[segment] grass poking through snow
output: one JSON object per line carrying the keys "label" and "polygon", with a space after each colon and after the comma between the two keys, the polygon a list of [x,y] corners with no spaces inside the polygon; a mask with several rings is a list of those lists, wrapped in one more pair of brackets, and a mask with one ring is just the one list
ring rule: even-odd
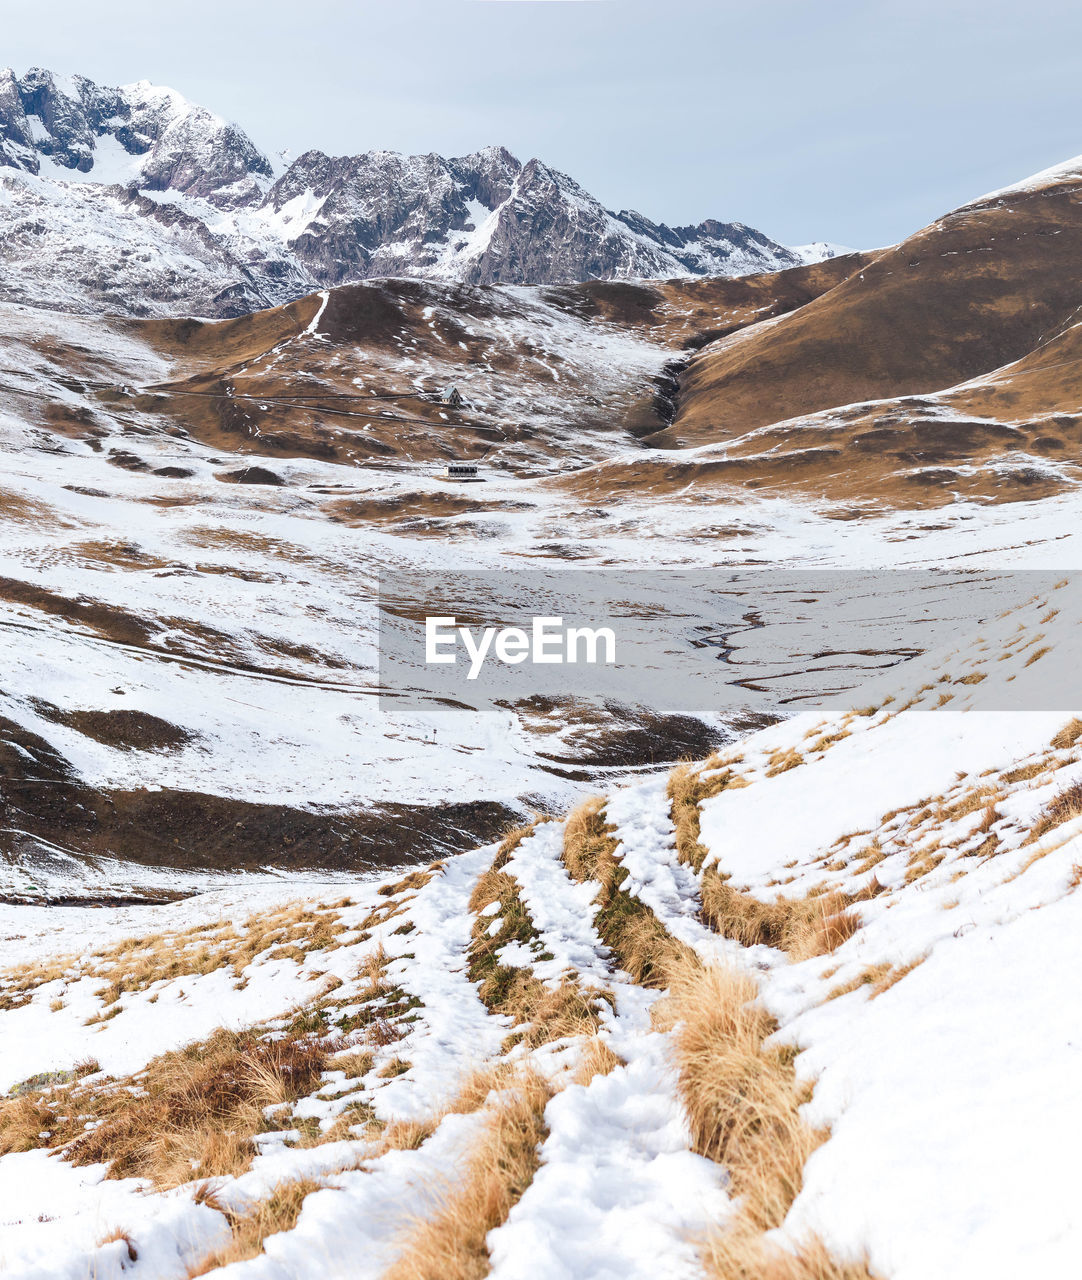
{"label": "grass poking through snow", "polygon": [[[227,1213],[233,1237],[226,1246],[210,1255],[188,1272],[189,1280],[228,1265],[249,1260],[263,1253],[263,1242],[268,1236],[293,1229],[298,1219],[306,1197],[321,1188],[320,1183],[305,1179],[281,1184],[266,1198],[258,1202],[244,1214]],[[212,1207],[216,1207],[212,1193],[203,1200]]]}
{"label": "grass poking through snow", "polygon": [[809,1128],[798,1111],[804,1097],[795,1079],[792,1050],[766,1043],[777,1027],[758,1003],[755,982],[736,971],[693,963],[674,963],[671,972],[671,991],[657,1011],[659,1023],[672,1025],[680,1088],[696,1151],[722,1164],[730,1175],[730,1193],[736,1201],[736,1213],[707,1238],[702,1253],[706,1274],[716,1280],[869,1280],[865,1264],[838,1263],[820,1243],[812,1240],[791,1255],[767,1240],[765,1233],[780,1226],[800,1189],[806,1160],[827,1135]]}
{"label": "grass poking through snow", "polygon": [[246,1169],[255,1152],[252,1138],[265,1127],[263,1108],[295,1100],[317,1088],[327,1055],[316,1045],[289,1039],[265,1040],[250,1032],[219,1031],[207,1040],[159,1056],[130,1080],[77,1083],[0,1103],[0,1154],[66,1145],[65,1156],[75,1164],[109,1163],[109,1177],[142,1176],[164,1189],[213,1175],[236,1174]]}
{"label": "grass poking through snow", "polygon": [[508,1082],[492,1107],[492,1113],[473,1149],[456,1188],[448,1191],[436,1216],[417,1225],[405,1243],[404,1251],[386,1274],[385,1280],[477,1280],[489,1273],[486,1235],[505,1221],[511,1209],[529,1186],[539,1164],[539,1148],[547,1133],[544,1120],[545,1107],[553,1092],[551,1085],[538,1073],[527,1070]]}

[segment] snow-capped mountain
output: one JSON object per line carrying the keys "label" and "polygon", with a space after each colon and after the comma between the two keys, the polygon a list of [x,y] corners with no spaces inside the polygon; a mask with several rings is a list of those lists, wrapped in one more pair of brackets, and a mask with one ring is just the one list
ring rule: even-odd
{"label": "snow-capped mountain", "polygon": [[172,91],[143,81],[120,89],[104,88],[79,75],[67,79],[35,67],[19,80],[10,69],[0,70],[0,162],[39,175],[78,181],[81,174],[98,183],[113,183],[157,191],[170,189],[225,205],[258,199],[263,193],[258,180],[272,178],[272,166],[241,130]]}
{"label": "snow-capped mountain", "polygon": [[387,275],[450,279],[471,283],[554,284],[578,280],[745,274],[774,270],[834,255],[831,245],[786,248],[744,224],[708,220],[696,226],[669,228],[632,211],[611,212],[570,178],[534,158],[523,164],[501,146],[456,159],[376,151],[340,158],[309,150],[284,168],[263,154],[240,129],[169,89],[144,82],[108,89],[80,76],[66,78],[35,68],[22,77],[0,70],[0,297],[67,310],[228,315],[291,300],[319,287]]}
{"label": "snow-capped mountain", "polygon": [[575,280],[717,274],[734,275],[773,270],[803,262],[802,257],[743,224],[707,221],[695,227],[669,228],[630,211],[612,213],[570,178],[535,159],[523,164],[502,147],[492,147],[450,161],[437,155],[410,156],[381,151],[335,159],[315,150],[299,157],[269,191],[265,204],[289,220],[287,236],[291,249],[322,283],[340,283],[361,277],[406,274],[459,279],[467,283],[561,283]]}

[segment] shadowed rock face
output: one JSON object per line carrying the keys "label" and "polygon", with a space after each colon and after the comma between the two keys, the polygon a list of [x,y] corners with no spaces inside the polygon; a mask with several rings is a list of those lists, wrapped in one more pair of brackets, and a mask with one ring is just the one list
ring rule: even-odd
{"label": "shadowed rock face", "polygon": [[0,297],[67,310],[230,316],[294,300],[318,288],[376,277],[410,276],[471,283],[553,284],[592,279],[745,274],[795,265],[808,259],[742,224],[707,220],[698,226],[671,228],[630,211],[610,212],[572,179],[534,159],[523,164],[502,147],[489,147],[465,157],[405,156],[384,150],[334,158],[313,150],[277,170],[238,127],[168,90],[144,82],[113,89],[35,68],[22,77],[0,70]]}
{"label": "shadowed rock face", "polygon": [[305,195],[320,202],[318,216],[294,242],[294,250],[321,282],[334,284],[377,275],[434,275],[475,284],[550,284],[584,280],[693,274],[735,275],[799,264],[799,256],[748,227],[714,221],[674,230],[631,212],[610,213],[570,178],[533,159],[524,165],[503,148],[491,148],[450,161],[435,155],[408,157],[385,151],[332,159],[315,150],[300,157],[269,193],[268,201],[278,212]]}

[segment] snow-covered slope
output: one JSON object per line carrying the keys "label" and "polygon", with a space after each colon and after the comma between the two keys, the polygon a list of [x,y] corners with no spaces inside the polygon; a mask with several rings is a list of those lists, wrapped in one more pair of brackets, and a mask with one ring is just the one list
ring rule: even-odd
{"label": "snow-covered slope", "polygon": [[491,147],[458,159],[377,151],[340,158],[309,150],[285,168],[261,153],[243,131],[173,91],[143,82],[115,89],[35,68],[19,79],[11,70],[0,71],[0,296],[67,310],[171,314],[231,315],[293,299],[324,285],[390,275],[451,279],[474,283],[561,283],[579,280],[762,272],[834,256],[828,244],[790,250],[743,224],[709,220],[697,226],[670,228],[632,212],[611,213],[573,180],[535,159],[523,164],[503,148]]}
{"label": "snow-covered slope", "polygon": [[[753,735],[698,767],[617,791],[562,820],[536,823],[504,841],[388,883],[219,891],[166,907],[5,911],[0,949],[0,1086],[19,1088],[0,1108],[0,1257],[12,1277],[221,1275],[236,1280],[458,1275],[463,1256],[499,1280],[764,1276],[814,1280],[1013,1280],[1026,1273],[1071,1276],[1082,1242],[1075,1189],[1060,1157],[1082,1134],[1077,1075],[1082,763],[1082,723],[1066,711],[1005,716],[978,710],[979,676],[1031,682],[1082,624],[1077,592],[1053,587],[984,627],[979,645],[918,660],[875,704],[825,718],[808,714]],[[242,1147],[222,1147],[209,1114],[191,1110],[170,1080],[207,1090],[199,1056],[241,1075],[215,1095]],[[140,1116],[156,1126],[153,1146],[132,1145]],[[191,1157],[178,1171],[169,1144]],[[65,958],[53,939],[63,920]]]}
{"label": "snow-covered slope", "polygon": [[[107,321],[0,305],[0,460],[0,643],[5,651],[0,710],[0,764],[6,820],[0,832],[0,895],[32,901],[184,892],[228,871],[333,869],[347,872],[467,848],[535,806],[558,812],[587,790],[709,750],[733,732],[713,714],[677,715],[661,689],[634,704],[585,707],[573,698],[513,700],[499,710],[445,717],[438,704],[388,709],[376,696],[376,580],[482,569],[553,576],[575,569],[717,572],[767,565],[783,568],[1052,567],[1081,563],[1078,486],[1051,499],[996,508],[972,502],[930,513],[888,512],[856,521],[778,497],[723,489],[706,495],[643,483],[599,504],[565,483],[596,459],[630,464],[646,453],[633,434],[652,410],[657,375],[690,338],[734,317],[728,292],[745,282],[500,290],[381,280],[330,291],[256,317],[203,323]],[[672,606],[685,658],[708,657],[695,632],[727,633],[723,686],[748,713],[771,709],[759,676],[785,675],[790,649],[764,674],[792,598],[775,590],[748,636],[740,611],[710,590],[690,598],[685,576],[660,574],[642,616]],[[866,635],[858,655],[832,662],[831,680],[848,689],[879,663],[897,660],[888,634],[881,655]],[[971,597],[946,588],[921,603],[943,622],[971,610]],[[477,458],[485,482],[459,487],[442,473],[449,458]],[[454,381],[469,403],[455,411],[438,395]],[[748,315],[758,314],[771,295],[755,290]]]}
{"label": "snow-covered slope", "polygon": [[[834,296],[867,265],[841,260],[756,279],[492,289],[438,281],[378,281],[325,290],[256,316],[203,322],[62,315],[0,302],[0,1271],[19,1280],[467,1280],[1005,1280],[1074,1277],[1082,1240],[1071,1154],[1082,1130],[1078,1075],[1082,838],[1081,597],[1082,492],[1073,473],[1048,497],[857,510],[733,483],[698,489],[671,455],[644,471],[642,434],[672,411],[672,371],[691,348],[780,329],[785,313]],[[665,679],[635,708],[564,698],[505,698],[496,709],[377,698],[376,616],[417,620],[411,576],[500,569],[521,593],[572,562],[584,570],[654,569],[654,588],[627,592],[626,614],[642,620],[674,604],[684,645],[747,697],[744,712],[781,708],[790,718],[755,732],[695,716],[665,717]],[[212,288],[199,255],[225,227],[239,264],[259,227],[289,220],[301,241],[340,196],[331,164],[324,195],[255,172],[195,196],[186,174],[147,195],[87,184],[105,211],[154,221],[173,289]],[[856,570],[834,583],[860,635],[825,644],[814,620],[832,608],[829,588],[782,587],[783,571]],[[1070,207],[1044,273],[1003,274],[1047,301],[1071,290]],[[1030,361],[997,372],[1063,396],[1070,326]],[[480,260],[501,234],[501,218],[472,209],[481,222],[441,264]],[[51,177],[9,164],[6,189],[74,205]],[[710,592],[678,589],[687,570],[710,570],[738,599],[720,621]],[[484,483],[454,485],[436,465],[456,456],[480,459]],[[494,152],[481,167],[514,189],[526,171]],[[632,482],[592,493],[580,481],[623,466]],[[838,710],[791,712],[828,683]],[[898,646],[880,638],[899,618],[919,638]],[[454,193],[434,160],[419,188]],[[835,453],[829,464],[852,491],[854,461]],[[974,604],[971,569],[995,573]],[[67,157],[86,156],[70,119]]]}

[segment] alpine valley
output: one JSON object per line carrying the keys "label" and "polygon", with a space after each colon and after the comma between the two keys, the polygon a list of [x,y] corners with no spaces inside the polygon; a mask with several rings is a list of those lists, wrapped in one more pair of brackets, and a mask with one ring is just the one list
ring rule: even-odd
{"label": "alpine valley", "polygon": [[[38,70],[0,76],[0,1272],[24,1280],[845,1280],[1065,1280],[1078,1274],[1082,913],[1082,670],[1082,157],[966,203],[884,250],[789,249],[736,222],[672,228],[604,208],[566,176],[495,147],[466,156],[266,156],[238,128],[146,81],[116,90]],[[476,570],[507,592],[535,607],[572,569],[613,591],[629,629],[671,624],[672,651],[637,699],[507,690],[492,704],[387,685],[379,637],[418,629],[426,608],[412,586]],[[676,706],[668,676],[678,663],[707,673],[729,701]]]}

